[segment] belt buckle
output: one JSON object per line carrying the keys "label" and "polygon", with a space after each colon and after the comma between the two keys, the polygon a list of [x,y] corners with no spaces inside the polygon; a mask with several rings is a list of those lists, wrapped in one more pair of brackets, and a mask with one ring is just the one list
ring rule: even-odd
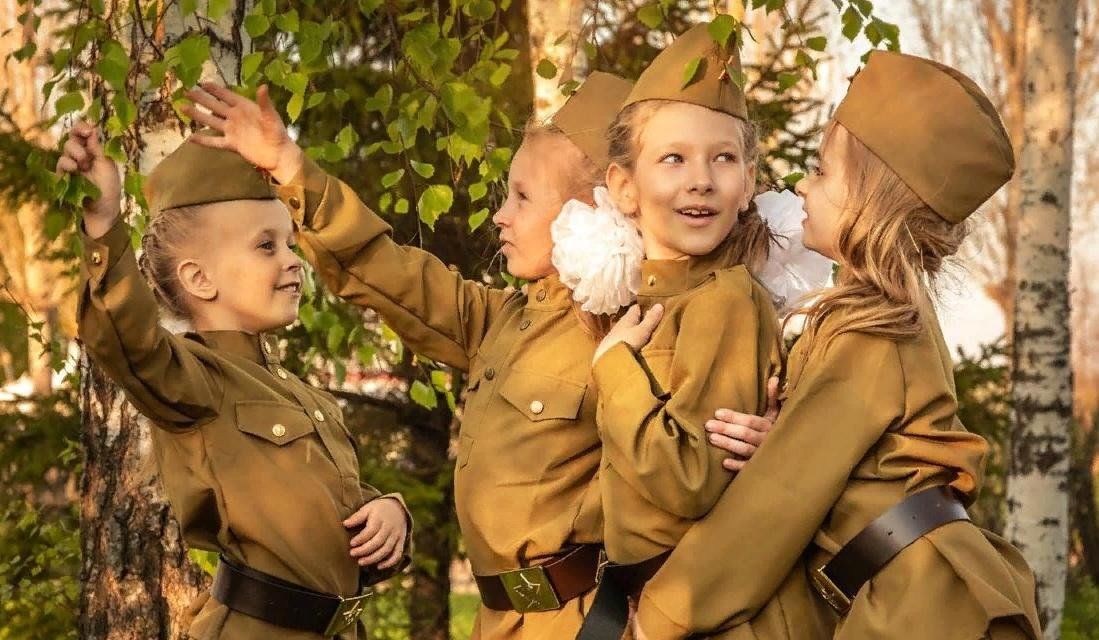
{"label": "belt buckle", "polygon": [[514,609],[519,613],[538,612],[560,609],[561,605],[559,598],[543,566],[534,566],[501,573],[499,577],[505,588],[506,593]]}
{"label": "belt buckle", "polygon": [[361,616],[365,608],[365,600],[374,594],[371,590],[360,595],[351,597],[340,597],[340,602],[329,622],[324,633],[324,638],[330,638],[337,635],[353,625]]}
{"label": "belt buckle", "polygon": [[825,601],[841,616],[845,615],[851,605],[851,600],[827,575],[824,571],[824,566],[821,566],[811,572],[811,581],[818,592]]}

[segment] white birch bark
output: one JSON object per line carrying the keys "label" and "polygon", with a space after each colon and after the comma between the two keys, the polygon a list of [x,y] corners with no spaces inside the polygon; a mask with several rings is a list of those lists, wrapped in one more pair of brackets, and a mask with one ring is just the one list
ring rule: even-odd
{"label": "white birch bark", "polygon": [[1072,381],[1070,361],[1069,294],[1068,289],[1070,196],[1072,177],[1075,65],[1075,0],[1054,0],[1032,3],[1026,25],[1023,132],[1018,171],[1022,197],[1018,238],[1018,287],[1015,295],[1012,450],[1008,473],[1007,537],[1022,551],[1036,574],[1041,617],[1047,639],[1059,639],[1065,593],[1069,528],[1068,492],[1069,450],[1072,421]]}

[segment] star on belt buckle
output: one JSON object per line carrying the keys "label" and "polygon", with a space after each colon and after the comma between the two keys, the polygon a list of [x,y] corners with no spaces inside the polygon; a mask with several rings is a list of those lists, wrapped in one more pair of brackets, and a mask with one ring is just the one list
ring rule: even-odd
{"label": "star on belt buckle", "polygon": [[507,596],[515,610],[520,613],[537,612],[555,610],[561,608],[561,603],[545,570],[542,566],[535,566],[502,573],[499,577],[505,588]]}
{"label": "star on belt buckle", "polygon": [[824,571],[824,565],[813,570],[810,575],[812,583],[819,594],[838,614],[842,616],[846,614],[851,605],[851,600],[827,575]]}
{"label": "star on belt buckle", "polygon": [[340,597],[340,602],[329,623],[324,633],[324,637],[330,638],[341,633],[353,625],[360,617],[365,609],[366,599],[373,595],[372,590],[360,595],[351,597]]}

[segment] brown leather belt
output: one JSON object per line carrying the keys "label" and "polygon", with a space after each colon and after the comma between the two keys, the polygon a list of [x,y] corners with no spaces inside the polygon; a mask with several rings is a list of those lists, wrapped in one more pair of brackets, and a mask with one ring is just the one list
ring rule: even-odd
{"label": "brown leather belt", "polygon": [[373,594],[368,589],[356,596],[346,597],[319,592],[237,563],[221,555],[211,593],[212,597],[230,609],[281,627],[318,633],[329,639],[355,624],[364,611],[365,600]]}
{"label": "brown leather belt", "polygon": [[947,523],[970,519],[952,488],[940,485],[909,496],[874,520],[849,542],[825,565],[811,572],[811,580],[818,593],[841,615],[845,614],[859,589],[906,547],[933,530]]}
{"label": "brown leather belt", "polygon": [[601,572],[603,557],[601,546],[596,545],[581,545],[541,564],[489,576],[475,576],[483,604],[490,609],[524,613],[559,609],[567,602],[591,590],[596,584]]}

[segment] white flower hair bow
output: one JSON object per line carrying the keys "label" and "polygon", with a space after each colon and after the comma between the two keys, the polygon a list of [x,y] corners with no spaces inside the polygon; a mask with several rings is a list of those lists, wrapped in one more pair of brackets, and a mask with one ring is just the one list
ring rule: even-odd
{"label": "white flower hair bow", "polygon": [[643,246],[637,230],[613,204],[605,187],[596,187],[593,192],[595,207],[577,200],[568,201],[550,227],[554,243],[551,260],[563,284],[572,290],[574,300],[580,303],[583,310],[595,314],[611,314],[634,301],[640,286],[640,265],[643,258]]}
{"label": "white flower hair bow", "polygon": [[805,247],[802,241],[804,231],[802,222],[806,216],[803,199],[790,191],[771,191],[760,194],[753,199],[759,213],[776,237],[777,244],[772,244],[767,262],[758,275],[760,281],[771,293],[777,311],[781,317],[794,310],[795,303],[808,294],[827,286],[831,277],[834,263],[829,259]]}

